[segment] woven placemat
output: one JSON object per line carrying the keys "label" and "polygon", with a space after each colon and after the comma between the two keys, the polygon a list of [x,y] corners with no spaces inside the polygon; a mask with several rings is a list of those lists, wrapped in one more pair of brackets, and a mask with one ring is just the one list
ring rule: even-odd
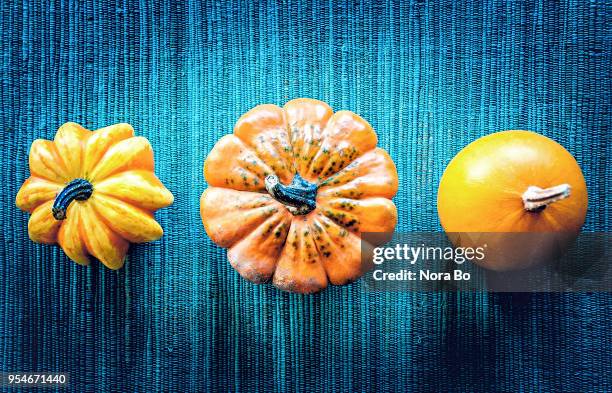
{"label": "woven placemat", "polygon": [[[359,283],[311,296],[291,295],[243,281],[226,261],[225,252],[208,240],[199,218],[199,197],[204,188],[202,163],[217,139],[230,132],[237,117],[259,103],[283,104],[290,99],[304,96],[325,100],[335,109],[351,109],[366,118],[378,132],[380,146],[391,152],[400,174],[398,231],[437,231],[436,194],[439,179],[447,163],[463,146],[480,136],[503,129],[532,129],[559,141],[576,157],[586,176],[590,197],[586,231],[610,231],[611,145],[610,130],[611,10],[606,1],[471,2],[441,1],[374,2],[360,1],[240,2],[96,0],[72,1],[7,0],[0,2],[0,119],[2,230],[0,234],[0,371],[69,371],[72,391],[387,391],[510,391],[579,392],[612,390],[611,333],[612,297],[607,294],[559,295],[367,293]],[[82,268],[70,262],[58,248],[30,243],[27,234],[27,215],[14,206],[15,193],[28,175],[27,152],[34,138],[52,139],[59,124],[73,120],[93,129],[118,122],[129,122],[154,146],[157,174],[175,196],[175,204],[156,213],[166,235],[155,243],[131,247],[126,267],[116,273],[100,267]]]}

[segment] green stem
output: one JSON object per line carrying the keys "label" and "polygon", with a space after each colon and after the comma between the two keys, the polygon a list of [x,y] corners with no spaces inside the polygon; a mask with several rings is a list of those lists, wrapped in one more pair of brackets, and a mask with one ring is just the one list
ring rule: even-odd
{"label": "green stem", "polygon": [[77,178],[68,183],[65,188],[60,191],[56,197],[52,209],[52,214],[56,220],[63,220],[66,218],[66,214],[68,207],[73,200],[83,201],[88,199],[92,195],[93,187],[91,183],[85,179]]}
{"label": "green stem", "polygon": [[295,215],[303,215],[307,214],[316,208],[317,185],[309,182],[304,179],[297,173],[289,185],[283,185],[275,175],[270,175],[265,178],[265,187],[268,192],[273,198],[287,206],[288,210]]}

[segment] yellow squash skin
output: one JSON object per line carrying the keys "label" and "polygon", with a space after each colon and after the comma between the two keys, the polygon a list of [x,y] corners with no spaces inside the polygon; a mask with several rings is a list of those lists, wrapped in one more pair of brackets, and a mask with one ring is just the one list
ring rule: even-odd
{"label": "yellow squash skin", "polygon": [[[397,222],[397,210],[391,199],[397,193],[398,177],[394,163],[385,151],[377,147],[377,137],[371,126],[362,118],[349,111],[334,112],[326,103],[317,100],[303,98],[290,101],[283,108],[273,105],[260,105],[245,114],[238,120],[233,133],[220,139],[207,157],[204,166],[204,175],[209,187],[201,196],[201,217],[207,233],[216,244],[228,249],[228,258],[232,266],[245,278],[255,283],[271,282],[282,290],[300,293],[315,293],[331,285],[343,285],[359,278],[364,272],[361,259],[361,232],[393,232]],[[282,184],[288,185],[296,174],[318,186],[315,209],[306,214],[292,214],[285,205],[271,196],[266,190],[265,177],[275,174]]]}
{"label": "yellow squash skin", "polygon": [[[149,242],[162,237],[163,230],[153,217],[154,211],[173,204],[173,196],[154,174],[153,151],[147,139],[134,136],[133,128],[128,124],[117,124],[94,131],[90,131],[75,123],[69,122],[59,128],[53,141],[39,139],[32,143],[29,156],[30,177],[23,184],[16,197],[16,206],[31,214],[28,225],[29,236],[32,241],[48,244],[59,244],[70,259],[79,264],[88,265],[93,256],[110,269],[122,268],[130,242]],[[73,200],[68,206],[65,219],[57,220],[52,213],[52,206],[57,195],[74,179],[86,179],[93,187],[93,192],[87,200]]]}
{"label": "yellow squash skin", "polygon": [[[580,168],[573,156],[558,143],[544,136],[530,131],[513,130],[495,133],[478,139],[461,150],[449,164],[441,179],[438,192],[438,212],[442,227],[455,238],[462,234],[487,233],[557,233],[563,235],[562,242],[569,242],[577,235],[585,220],[588,202],[586,184]],[[512,243],[526,237],[497,236],[487,235],[489,240],[501,249],[513,247],[507,254],[514,254],[515,258],[490,258],[482,264],[494,270],[511,270],[528,267],[539,258],[525,256],[529,252],[538,252],[534,248],[544,249],[543,245],[535,243],[552,237],[534,236],[531,245]],[[526,211],[522,196],[531,185],[545,189],[567,183],[571,189],[570,197],[552,202],[540,211]],[[519,251],[526,251],[522,257]]]}

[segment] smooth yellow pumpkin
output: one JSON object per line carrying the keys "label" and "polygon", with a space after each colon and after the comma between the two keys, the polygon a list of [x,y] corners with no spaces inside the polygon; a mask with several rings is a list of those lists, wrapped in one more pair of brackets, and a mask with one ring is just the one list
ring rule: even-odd
{"label": "smooth yellow pumpkin", "polygon": [[[558,143],[542,135],[528,131],[503,131],[480,138],[461,150],[449,164],[441,178],[438,194],[438,213],[442,226],[454,242],[463,245],[486,244],[493,255],[481,263],[485,266],[495,270],[508,270],[524,268],[545,259],[551,248],[570,242],[578,233],[584,222],[587,209],[587,189],[581,169],[572,155]],[[532,236],[510,235],[506,233],[538,233]]]}
{"label": "smooth yellow pumpkin", "polygon": [[38,139],[32,143],[29,156],[30,177],[23,184],[16,197],[16,206],[31,214],[28,225],[29,237],[36,242],[48,244],[59,244],[70,259],[79,264],[88,265],[93,256],[111,269],[119,269],[123,264],[130,242],[136,243],[153,241],[162,236],[163,230],[153,217],[153,211],[172,204],[173,196],[154,174],[153,151],[147,139],[134,136],[133,128],[128,124],[116,124],[92,132],[75,123],[69,122],[60,127],[53,141]]}
{"label": "smooth yellow pumpkin", "polygon": [[236,124],[233,133],[220,139],[207,157],[204,167],[204,175],[209,187],[201,196],[201,217],[208,235],[219,246],[227,248],[229,262],[245,278],[256,283],[271,281],[280,289],[301,293],[313,293],[323,289],[329,284],[342,285],[358,279],[365,272],[361,262],[362,232],[392,232],[396,226],[397,210],[391,199],[397,192],[398,178],[394,163],[385,151],[377,147],[377,134],[364,119],[349,111],[334,112],[325,102],[309,99],[297,99],[289,102],[283,108],[273,105],[260,105],[243,115]]}

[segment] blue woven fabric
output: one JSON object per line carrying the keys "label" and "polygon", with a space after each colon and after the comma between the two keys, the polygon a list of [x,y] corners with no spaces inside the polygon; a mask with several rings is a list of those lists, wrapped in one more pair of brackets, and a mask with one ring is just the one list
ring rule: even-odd
{"label": "blue woven fabric", "polygon": [[[72,391],[389,391],[521,391],[566,392],[612,391],[611,294],[554,295],[508,295],[409,293],[367,293],[360,284],[331,288],[315,296],[291,295],[243,281],[227,262],[225,252],[208,240],[199,218],[199,196],[206,186],[202,174],[203,160],[218,138],[230,132],[238,116],[259,103],[281,104],[301,96],[323,99],[335,109],[348,109],[363,115],[379,133],[379,145],[391,153],[400,175],[398,231],[439,231],[435,200],[439,178],[451,158],[466,144],[483,135],[503,129],[532,129],[558,140],[576,157],[586,176],[590,203],[585,231],[610,231],[611,148],[610,122],[612,8],[605,1],[459,2],[453,0],[392,2],[337,1],[264,2],[142,1],[7,0],[0,2],[0,72],[1,192],[0,337],[0,371],[69,371]],[[27,153],[35,138],[52,139],[59,124],[73,120],[93,129],[118,122],[129,122],[154,145],[157,174],[175,196],[175,204],[156,213],[166,235],[156,243],[132,246],[126,267],[116,273],[96,265],[86,269],[70,262],[57,247],[34,244],[27,237],[27,215],[14,206],[15,193],[28,175]]]}

